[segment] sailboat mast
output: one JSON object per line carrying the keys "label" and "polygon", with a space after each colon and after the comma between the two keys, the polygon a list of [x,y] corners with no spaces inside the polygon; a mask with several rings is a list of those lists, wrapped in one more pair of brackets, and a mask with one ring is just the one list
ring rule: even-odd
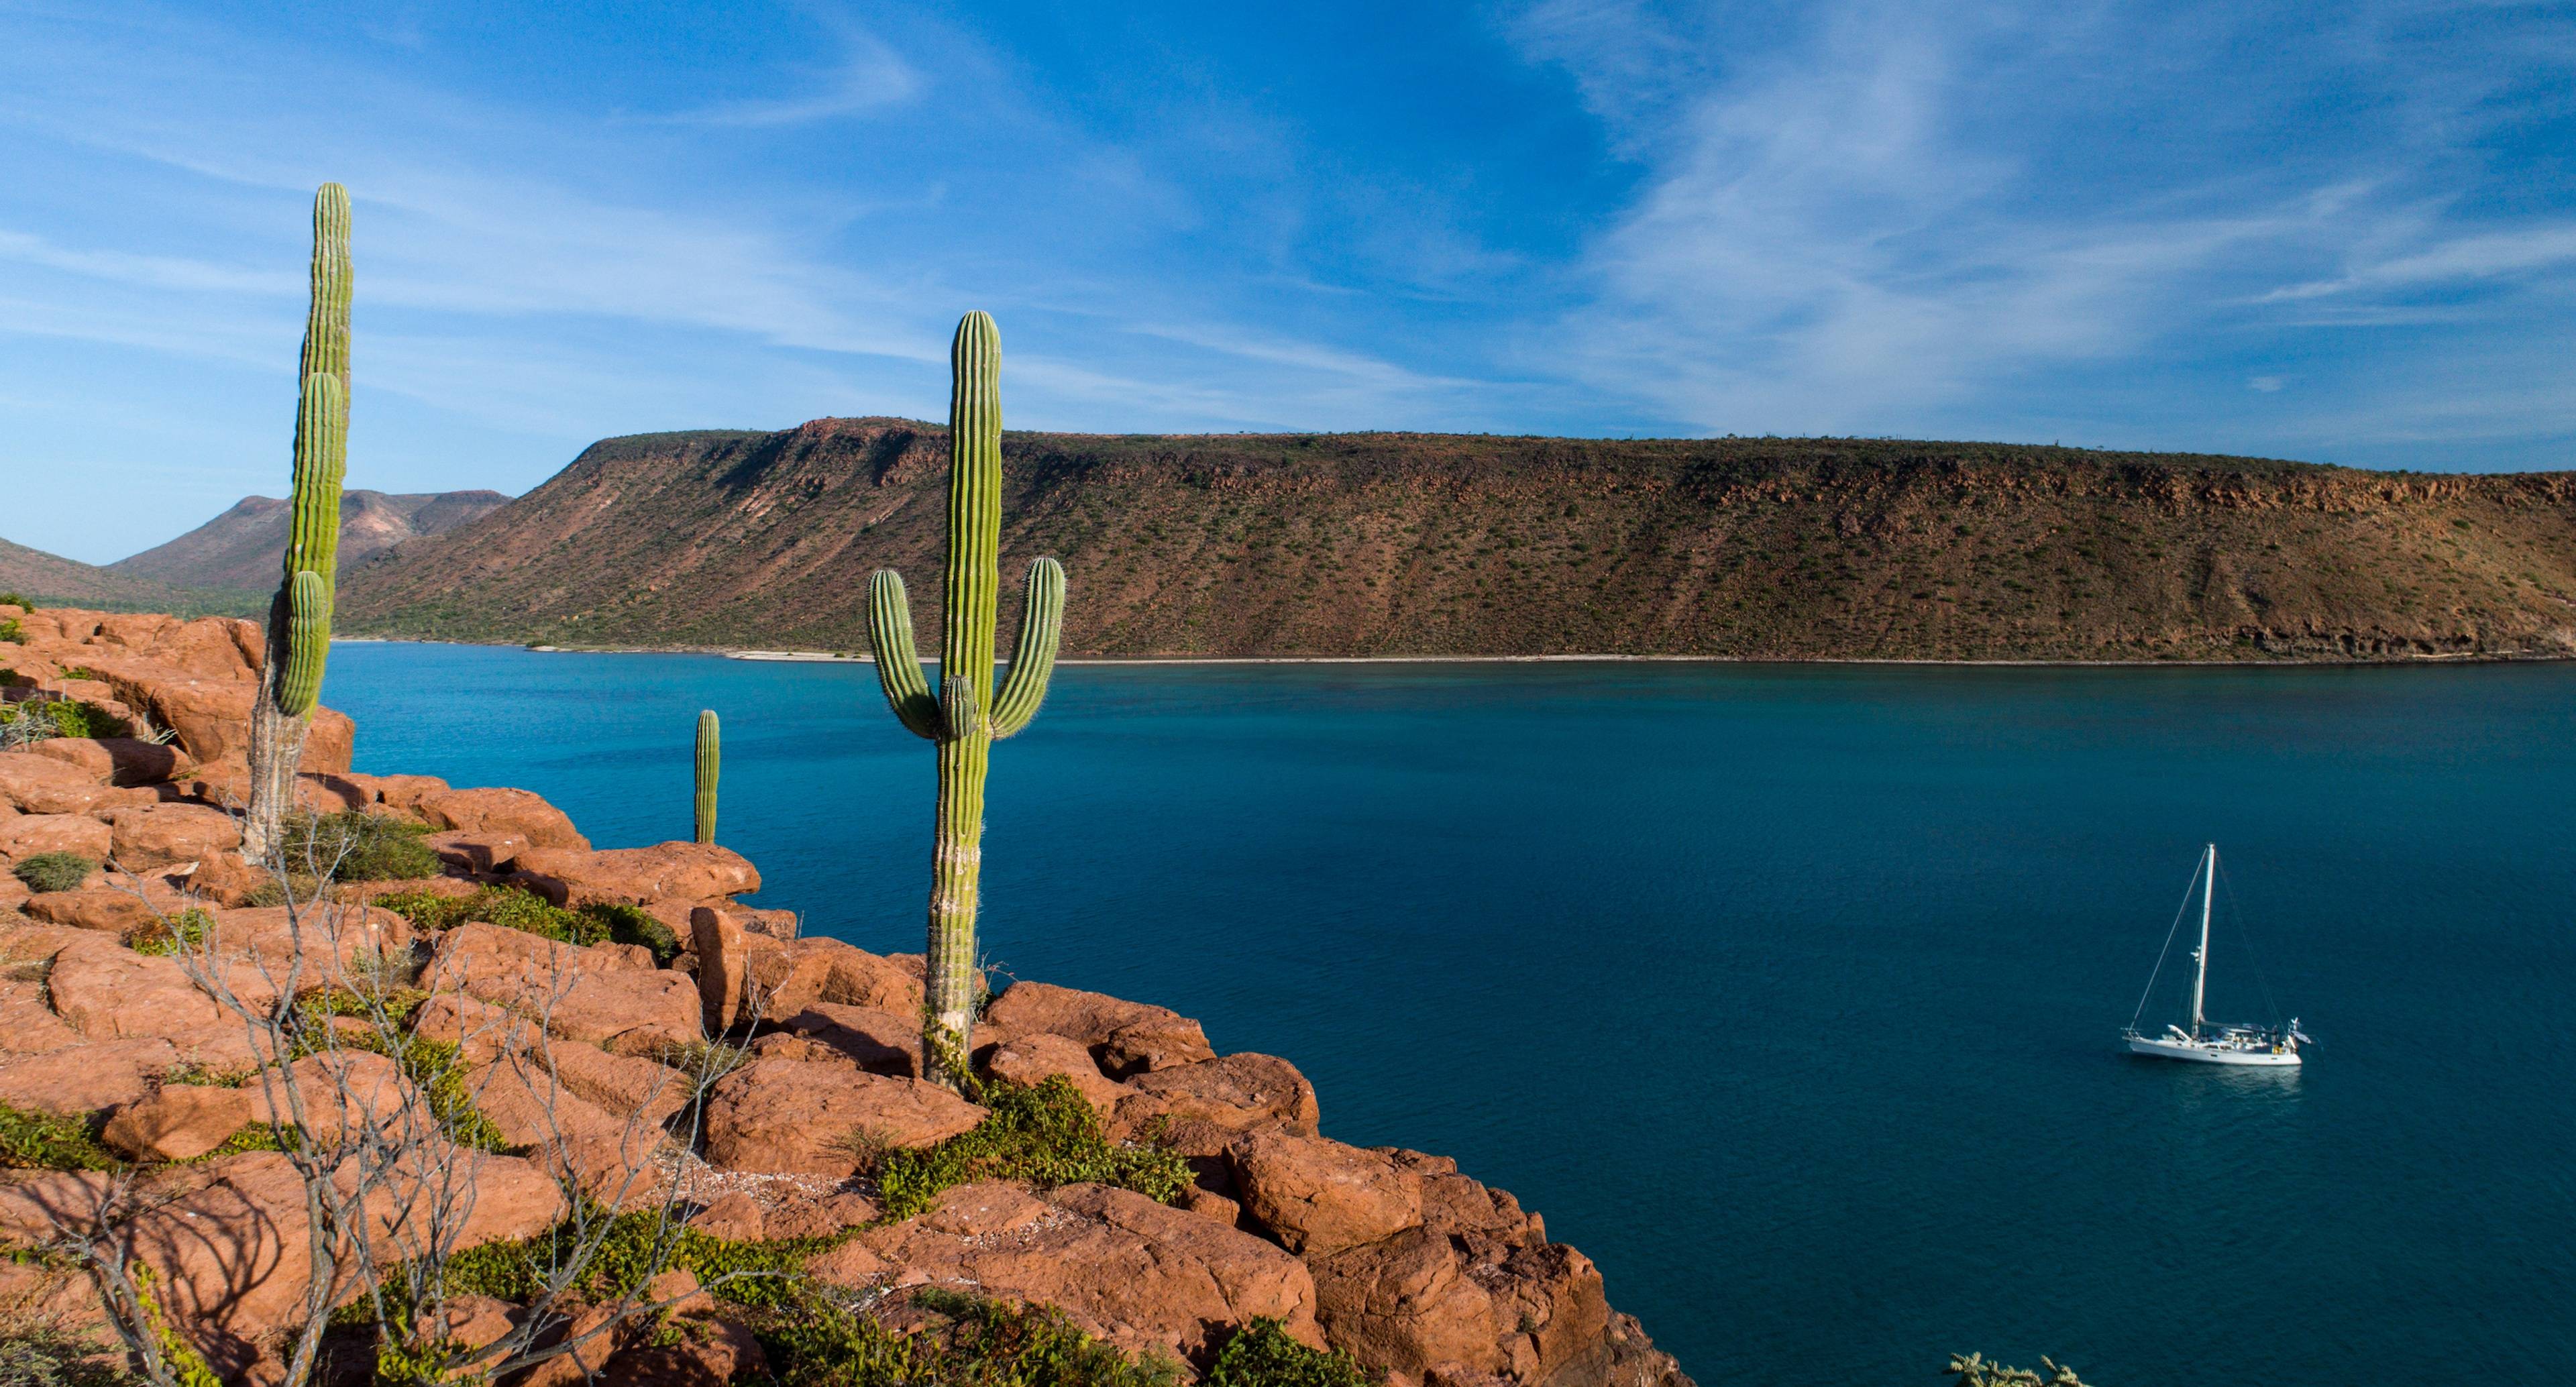
{"label": "sailboat mast", "polygon": [[2192,996],[2191,1032],[2196,1039],[2204,1023],[2204,997],[2210,939],[2211,907],[2214,890],[2215,865],[2215,845],[2207,845],[2205,856],[2207,874],[2204,885],[2204,896],[2199,946],[2194,955],[2196,965]]}

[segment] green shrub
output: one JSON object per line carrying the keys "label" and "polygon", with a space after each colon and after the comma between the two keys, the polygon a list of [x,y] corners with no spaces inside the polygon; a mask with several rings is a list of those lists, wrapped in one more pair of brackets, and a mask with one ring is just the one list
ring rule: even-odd
{"label": "green shrub", "polygon": [[81,855],[66,850],[36,854],[19,861],[12,871],[33,892],[50,892],[76,889],[99,864]]}
{"label": "green shrub", "polygon": [[1957,1378],[1957,1387],[2084,1387],[2074,1370],[2055,1363],[2044,1355],[2041,1359],[2047,1374],[1987,1362],[1978,1354],[1972,1353],[1964,1356],[1954,1355],[1945,1372]]}
{"label": "green shrub", "polygon": [[1177,1387],[1186,1379],[1178,1364],[1158,1356],[1133,1361],[1113,1346],[1086,1335],[1053,1307],[1010,1305],[932,1287],[913,1292],[912,1303],[938,1317],[918,1330],[897,1334],[871,1316],[819,1295],[806,1295],[786,1311],[760,1317],[755,1327],[779,1387],[905,1387],[933,1383],[957,1387]]}
{"label": "green shrub", "polygon": [[51,720],[57,735],[67,738],[123,738],[132,736],[133,728],[126,719],[112,715],[89,703],[68,699],[56,699],[38,705]]}
{"label": "green shrub", "polygon": [[136,953],[154,956],[176,956],[185,948],[193,950],[201,948],[207,931],[213,927],[213,919],[205,910],[191,907],[174,916],[147,926],[126,941]]}
{"label": "green shrub", "polygon": [[681,953],[681,945],[673,930],[641,907],[629,904],[595,903],[583,907],[580,913],[603,925],[611,942],[643,946],[653,953],[657,966],[667,966]]}
{"label": "green shrub", "polygon": [[26,638],[19,619],[13,616],[0,619],[0,642],[23,643]]}
{"label": "green shrub", "polygon": [[955,1186],[985,1179],[1022,1179],[1042,1186],[1090,1182],[1126,1188],[1170,1204],[1191,1185],[1194,1174],[1183,1157],[1162,1147],[1113,1145],[1106,1137],[1091,1102],[1062,1075],[1053,1075],[1034,1087],[997,1082],[988,1085],[982,1098],[991,1113],[972,1130],[928,1147],[888,1151],[878,1159],[875,1172],[887,1218],[900,1221],[926,1210],[939,1193]]}
{"label": "green shrub", "polygon": [[0,1167],[49,1170],[115,1170],[124,1164],[92,1137],[88,1118],[68,1118],[18,1108],[0,1101]]}
{"label": "green shrub", "polygon": [[1205,1387],[1370,1387],[1377,1379],[1345,1352],[1315,1349],[1290,1337],[1280,1319],[1260,1316],[1237,1330],[1224,1344],[1205,1379]]}
{"label": "green shrub", "polygon": [[290,867],[304,867],[342,881],[413,880],[436,875],[439,865],[437,854],[419,839],[430,830],[424,825],[391,816],[354,811],[325,814],[296,813],[286,818],[280,850]]}
{"label": "green shrub", "polygon": [[68,1332],[50,1323],[0,1321],[0,1382],[15,1387],[148,1387],[147,1380],[121,1367],[123,1351],[96,1338]]}
{"label": "green shrub", "polygon": [[35,611],[35,605],[29,598],[15,591],[0,592],[0,605],[16,606],[23,611]]}
{"label": "green shrub", "polygon": [[99,682],[105,682],[105,677],[99,672],[87,666],[72,665],[63,667],[61,677],[70,680],[79,680]]}

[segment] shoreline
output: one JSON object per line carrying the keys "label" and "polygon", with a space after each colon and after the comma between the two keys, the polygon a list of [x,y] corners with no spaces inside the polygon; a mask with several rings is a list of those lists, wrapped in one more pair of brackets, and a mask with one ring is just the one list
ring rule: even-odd
{"label": "shoreline", "polygon": [[[2469,653],[2373,657],[2230,659],[2055,659],[2032,657],[1964,658],[1837,656],[1754,656],[1683,654],[1620,654],[1264,656],[1132,656],[1061,657],[1054,662],[1061,667],[1430,664],[1611,664],[1644,663],[1761,665],[1919,666],[1940,668],[2197,669],[2362,668],[2565,663],[2576,658],[2571,654]],[[873,656],[829,652],[693,646],[653,647],[587,647],[413,637],[333,637],[333,644],[440,644],[522,649],[531,653],[693,655],[762,663],[875,664]]]}

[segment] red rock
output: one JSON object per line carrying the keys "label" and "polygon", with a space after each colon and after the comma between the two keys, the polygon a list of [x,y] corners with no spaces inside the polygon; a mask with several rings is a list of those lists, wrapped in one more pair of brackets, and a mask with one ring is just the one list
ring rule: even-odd
{"label": "red rock", "polygon": [[982,1020],[1002,1039],[1033,1033],[1049,1033],[1071,1037],[1099,1051],[1123,1032],[1129,1035],[1116,1061],[1122,1075],[1213,1058],[1213,1054],[1198,1023],[1165,1008],[1132,1002],[1102,994],[1030,982],[1013,983],[988,1008]]}
{"label": "red rock", "polygon": [[749,1328],[713,1316],[681,1314],[670,1321],[666,1330],[647,1343],[625,1349],[609,1361],[599,1380],[606,1387],[726,1387],[734,1382],[765,1380],[769,1368],[764,1353]]}
{"label": "red rock", "polygon": [[80,1043],[81,1037],[60,1021],[43,999],[41,983],[0,983],[0,1061],[11,1055],[42,1053]]}
{"label": "red rock", "polygon": [[1512,1366],[1497,1339],[1509,1323],[1502,1320],[1492,1297],[1462,1265],[1448,1239],[1416,1227],[1386,1239],[1309,1261],[1316,1285],[1318,1321],[1330,1346],[1351,1353],[1364,1367],[1415,1378],[1435,1364],[1454,1364],[1472,1371],[1501,1372]]}
{"label": "red rock", "polygon": [[425,1001],[412,1018],[414,1035],[458,1047],[460,1056],[471,1063],[483,1063],[499,1055],[521,1048],[532,1040],[539,1029],[535,1022],[508,1010],[451,992],[441,992]]}
{"label": "red rock", "polygon": [[1309,1136],[1315,1131],[1319,1115],[1314,1089],[1294,1067],[1283,1059],[1246,1052],[1143,1074],[1126,1082],[1130,1094],[1120,1102],[1115,1126],[1127,1131],[1138,1131],[1156,1119],[1202,1121],[1224,1129],[1242,1131],[1273,1124]]}
{"label": "red rock", "polygon": [[238,821],[231,814],[213,808],[181,802],[117,808],[106,813],[112,828],[111,850],[116,862],[127,871],[189,862],[237,848],[243,839]]}
{"label": "red rock", "polygon": [[563,1041],[530,1058],[550,1067],[553,1078],[571,1093],[613,1114],[632,1114],[656,1128],[685,1108],[696,1095],[693,1075],[652,1060],[610,1054],[593,1046]]}
{"label": "red rock", "polygon": [[783,1021],[788,1032],[826,1046],[869,1071],[899,1077],[921,1077],[921,1024],[917,1010],[907,1015],[871,1008],[816,1002]]}
{"label": "red rock", "polygon": [[521,1308],[493,1297],[473,1294],[451,1294],[447,1300],[441,1324],[443,1336],[454,1348],[470,1351],[482,1348],[499,1340],[517,1327]]}
{"label": "red rock", "polygon": [[354,774],[307,772],[298,774],[297,798],[300,802],[324,813],[363,812],[374,804],[373,794],[350,777]]}
{"label": "red rock", "polygon": [[514,832],[489,832],[478,830],[453,830],[425,835],[421,841],[440,857],[443,864],[478,874],[497,875],[506,872],[519,854],[530,849],[531,845],[525,836]]}
{"label": "red rock", "polygon": [[861,1142],[900,1147],[924,1146],[973,1128],[986,1111],[933,1084],[866,1073],[854,1065],[762,1057],[717,1081],[706,1109],[707,1158],[720,1168],[770,1173],[787,1172],[846,1177],[859,1167]]}
{"label": "red rock", "polygon": [[366,778],[376,791],[378,802],[399,811],[416,814],[418,803],[428,795],[450,789],[448,782],[437,777],[414,774],[400,774]]}
{"label": "red rock", "polygon": [[718,845],[667,841],[650,847],[597,851],[536,847],[518,854],[512,864],[515,881],[559,906],[598,903],[644,904],[664,900],[703,900],[759,891],[760,875],[744,857]]}
{"label": "red rock", "polygon": [[112,798],[109,786],[77,766],[21,751],[0,753],[0,799],[28,815],[61,815],[84,814]]}
{"label": "red rock", "polygon": [[154,905],[140,894],[108,885],[56,892],[37,893],[30,896],[20,909],[31,918],[63,926],[120,936],[138,932],[159,921]]}
{"label": "red rock", "polygon": [[139,1101],[151,1092],[152,1082],[180,1061],[177,1050],[167,1038],[146,1038],[77,1044],[0,1062],[0,1101],[15,1107],[67,1116],[83,1114]]}
{"label": "red rock", "polygon": [[406,1135],[429,1115],[397,1063],[386,1057],[360,1048],[309,1054],[281,1071],[270,1069],[244,1085],[250,1120],[272,1124],[296,1123],[317,1141],[326,1142],[371,1130],[390,1135]]}
{"label": "red rock", "polygon": [[1319,1137],[1305,1137],[1273,1129],[1251,1132],[1236,1144],[1231,1154],[1232,1172],[1246,1211],[1277,1234],[1284,1247],[1312,1259],[1381,1240],[1422,1222],[1422,1177],[1383,1155]]}
{"label": "red rock", "polygon": [[434,827],[483,834],[514,834],[535,847],[589,850],[590,842],[576,831],[568,817],[540,797],[528,791],[509,788],[464,788],[430,792],[417,799],[416,812]]}
{"label": "red rock", "polygon": [[469,1070],[465,1083],[476,1108],[515,1147],[524,1148],[539,1167],[578,1186],[589,1197],[611,1207],[627,1207],[652,1198],[661,1190],[660,1162],[668,1147],[664,1132],[650,1121],[616,1115],[580,1097],[552,1079],[541,1055],[529,1049]]}
{"label": "red rock", "polygon": [[212,852],[201,856],[185,877],[186,889],[217,906],[245,906],[276,880],[272,873],[248,863],[238,852]]}
{"label": "red rock", "polygon": [[1128,1350],[1202,1359],[1225,1330],[1257,1316],[1277,1316],[1295,1338],[1316,1343],[1313,1282],[1303,1264],[1267,1242],[1131,1192],[1093,1185],[1067,1186],[1042,1199],[1015,1185],[987,1182],[947,1190],[921,1217],[859,1235],[851,1244],[870,1255],[825,1268],[845,1285],[891,1280],[970,1286],[997,1298],[1055,1305],[1079,1326]]}
{"label": "red rock", "polygon": [[209,947],[218,954],[252,964],[264,979],[281,988],[291,980],[298,995],[327,987],[355,987],[381,972],[387,959],[406,967],[413,932],[407,920],[389,910],[370,906],[331,902],[288,909],[284,906],[221,909],[213,912],[215,927],[207,936]]}
{"label": "red rock", "polygon": [[1610,1314],[1599,1270],[1580,1252],[1562,1244],[1515,1248],[1499,1267],[1500,1275],[1480,1268],[1481,1278],[1491,1290],[1499,1322],[1512,1332],[1503,1345],[1511,1357],[1513,1374],[1525,1381],[1545,1381],[1568,1363],[1600,1345],[1608,1329]]}
{"label": "red rock", "polygon": [[101,948],[66,949],[58,955],[47,980],[54,1009],[68,1025],[94,1039],[161,1036],[185,1044],[217,1037],[240,1044],[242,1024],[196,987],[176,959],[140,955],[113,945]]}
{"label": "red rock", "polygon": [[687,1220],[687,1227],[708,1236],[728,1241],[755,1242],[767,1237],[765,1213],[758,1201],[740,1191],[721,1196]]}
{"label": "red rock", "polygon": [[733,1027],[743,1004],[747,965],[745,939],[738,922],[726,911],[704,906],[691,910],[692,939],[698,962],[696,981],[701,1004],[702,1023],[708,1034],[722,1034]]}
{"label": "red rock", "polygon": [[107,1122],[100,1136],[103,1143],[133,1159],[165,1162],[191,1159],[216,1149],[251,1120],[252,1106],[249,1096],[239,1089],[173,1084],[151,1097],[127,1105]]}
{"label": "red rock", "polygon": [[70,763],[94,777],[98,783],[116,786],[148,786],[172,780],[190,768],[191,763],[178,747],[129,738],[84,739],[76,738],[51,738],[28,747],[30,754]]}
{"label": "red rock", "polygon": [[459,987],[472,998],[540,1018],[557,1037],[596,1044],[623,1053],[652,1053],[663,1045],[684,1045],[703,1038],[697,990],[689,978],[674,972],[637,973],[600,969],[586,950],[481,922],[470,922],[442,934],[419,984],[434,992]]}
{"label": "red rock", "polygon": [[874,1201],[861,1194],[845,1191],[814,1199],[792,1199],[766,1212],[766,1236],[773,1239],[828,1237],[877,1222],[883,1212]]}
{"label": "red rock", "polygon": [[67,852],[101,862],[111,854],[112,836],[108,824],[83,814],[22,814],[0,819],[0,859],[12,864],[42,853]]}
{"label": "red rock", "polygon": [[1035,1033],[1003,1042],[991,1051],[985,1066],[994,1078],[1032,1087],[1055,1075],[1065,1076],[1105,1119],[1128,1091],[1102,1074],[1088,1047],[1073,1038],[1051,1033]]}

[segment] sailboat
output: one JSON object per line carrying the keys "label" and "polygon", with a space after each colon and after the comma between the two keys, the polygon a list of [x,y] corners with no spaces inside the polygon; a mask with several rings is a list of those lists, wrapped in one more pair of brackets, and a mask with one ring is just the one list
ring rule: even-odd
{"label": "sailboat", "polygon": [[[2217,852],[2213,843],[2207,846],[2194,876],[2201,898],[2198,947],[2190,954],[2194,964],[2189,1025],[2168,1024],[2161,1035],[2143,1034],[2137,1027],[2182,919],[2180,911],[2132,1021],[2122,1034],[2129,1050],[2136,1055],[2202,1063],[2253,1066],[2301,1066],[2300,1044],[2308,1040],[2293,1017],[2286,1026],[2213,1025],[2204,1018],[2204,1002],[2210,954],[2212,899],[2216,886]],[[2189,908],[2190,896],[2187,891],[2183,909]]]}

